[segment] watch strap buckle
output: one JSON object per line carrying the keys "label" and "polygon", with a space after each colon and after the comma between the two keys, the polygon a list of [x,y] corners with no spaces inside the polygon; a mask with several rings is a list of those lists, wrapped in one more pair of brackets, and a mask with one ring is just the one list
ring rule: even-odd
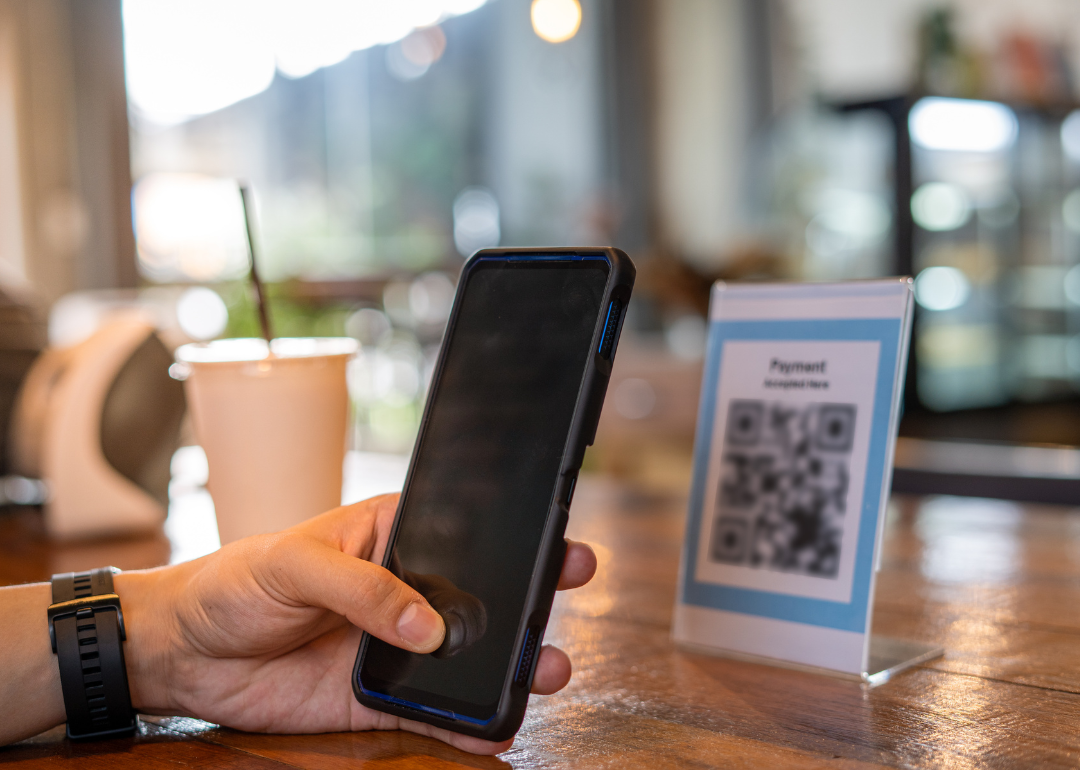
{"label": "watch strap buckle", "polygon": [[126,641],[126,630],[119,596],[114,593],[88,596],[55,603],[49,606],[48,613],[49,634],[53,653],[57,652],[55,628],[54,624],[56,620],[72,616],[79,617],[87,617],[95,615],[99,612],[110,610],[115,611],[121,640]]}

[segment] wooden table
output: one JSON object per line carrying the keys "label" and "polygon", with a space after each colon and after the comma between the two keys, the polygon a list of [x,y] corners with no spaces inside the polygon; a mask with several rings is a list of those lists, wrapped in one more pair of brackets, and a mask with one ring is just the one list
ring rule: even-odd
{"label": "wooden table", "polygon": [[[559,597],[547,638],[566,649],[577,667],[573,683],[560,695],[534,698],[514,748],[497,758],[473,757],[431,740],[402,733],[273,736],[245,734],[188,719],[147,720],[137,738],[86,745],[71,745],[58,730],[0,751],[0,761],[26,767],[149,768],[181,767],[278,768],[498,768],[596,767],[619,768],[941,766],[951,768],[1080,766],[1080,512],[1062,508],[1023,506],[1000,501],[952,498],[896,498],[891,507],[874,615],[876,633],[943,644],[948,653],[877,688],[828,677],[686,653],[671,644],[669,633],[685,510],[684,499],[640,495],[596,476],[582,482],[574,504],[570,536],[595,544],[601,567],[592,585]],[[163,536],[148,540],[60,546],[44,539],[37,514],[20,511],[0,518],[0,577],[5,583],[45,579],[54,571],[84,569],[109,563],[134,569],[168,561],[171,543]]]}

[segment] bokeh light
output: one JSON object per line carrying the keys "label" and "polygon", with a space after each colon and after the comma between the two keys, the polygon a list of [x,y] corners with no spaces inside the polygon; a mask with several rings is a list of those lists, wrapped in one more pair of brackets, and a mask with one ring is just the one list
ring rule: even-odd
{"label": "bokeh light", "polygon": [[368,347],[377,345],[391,333],[392,327],[390,320],[383,311],[373,308],[361,308],[350,315],[345,322],[345,331],[347,335],[356,339],[364,346]]}
{"label": "bokeh light", "polygon": [[961,307],[967,300],[971,291],[970,283],[962,271],[952,267],[937,266],[927,268],[920,272],[916,278],[914,287],[916,300],[924,308],[935,311],[944,311]]}
{"label": "bokeh light", "polygon": [[911,110],[909,117],[909,128],[912,140],[918,145],[927,149],[968,152],[995,152],[1007,149],[1015,143],[1018,131],[1018,123],[1015,113],[1007,106],[994,102],[935,97],[926,97],[918,101]]}
{"label": "bokeh light", "polygon": [[808,225],[805,234],[807,245],[815,254],[832,257],[844,251],[869,247],[881,241],[888,232],[892,222],[892,216],[887,205],[876,195],[857,190],[834,188],[821,191],[815,198],[812,210],[816,213]]}
{"label": "bokeh light", "polygon": [[445,51],[446,43],[445,35],[440,27],[437,26],[415,31],[400,41],[386,48],[386,61],[388,70],[393,76],[402,81],[411,81],[423,76]]}
{"label": "bokeh light", "polygon": [[953,230],[962,226],[970,219],[972,208],[969,197],[959,186],[942,182],[932,182],[920,186],[913,195],[911,201],[911,211],[916,224],[929,231],[944,231]]}
{"label": "bokeh light", "polygon": [[531,8],[531,18],[533,29],[540,38],[551,43],[560,43],[571,39],[577,32],[581,24],[582,12],[579,0],[533,0]]}
{"label": "bokeh light", "polygon": [[414,318],[421,324],[435,326],[444,324],[449,317],[455,293],[455,286],[445,274],[438,272],[431,272],[420,276],[412,282],[409,288],[409,308]]}
{"label": "bokeh light", "polygon": [[630,420],[638,420],[643,419],[651,415],[655,409],[657,398],[654,387],[646,380],[638,378],[627,378],[619,383],[612,394],[612,401],[616,412],[621,416]]}
{"label": "bokeh light", "polygon": [[1064,292],[1067,300],[1074,305],[1080,305],[1080,265],[1075,265],[1066,272],[1063,284]]}
{"label": "bokeh light", "polygon": [[222,298],[213,290],[203,287],[192,287],[184,292],[178,300],[176,310],[178,323],[182,331],[190,338],[200,341],[210,340],[217,337],[223,333],[228,323],[228,310]]}
{"label": "bokeh light", "polygon": [[676,319],[665,327],[664,337],[668,348],[675,357],[684,360],[699,360],[703,357],[707,343],[708,329],[705,319],[699,315],[693,314],[687,314]]}
{"label": "bokeh light", "polygon": [[481,187],[469,187],[460,192],[456,198],[453,205],[454,240],[459,253],[467,257],[477,250],[497,246],[501,238],[499,205],[491,191]]}
{"label": "bokeh light", "polygon": [[1076,189],[1069,193],[1065,198],[1062,205],[1062,211],[1063,221],[1065,225],[1071,232],[1080,234],[1080,189]]}
{"label": "bokeh light", "polygon": [[1074,161],[1080,162],[1080,110],[1075,110],[1068,115],[1061,125],[1060,134],[1062,146],[1067,156]]}

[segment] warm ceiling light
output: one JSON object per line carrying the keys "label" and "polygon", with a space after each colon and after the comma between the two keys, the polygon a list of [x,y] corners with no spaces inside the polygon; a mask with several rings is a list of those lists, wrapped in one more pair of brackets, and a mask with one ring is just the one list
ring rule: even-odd
{"label": "warm ceiling light", "polygon": [[545,41],[552,43],[560,43],[570,39],[576,34],[580,26],[582,15],[581,7],[578,0],[533,0],[531,8],[531,19],[533,28],[536,34]]}

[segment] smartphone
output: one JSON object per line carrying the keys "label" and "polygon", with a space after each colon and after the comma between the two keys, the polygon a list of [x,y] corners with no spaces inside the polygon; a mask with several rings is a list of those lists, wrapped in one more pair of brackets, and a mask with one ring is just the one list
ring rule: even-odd
{"label": "smartphone", "polygon": [[574,487],[587,445],[593,441],[636,272],[628,255],[614,248],[480,250],[463,267],[383,565],[422,593],[446,621],[446,641],[432,654],[411,653],[364,634],[353,671],[354,694],[364,706],[496,742],[511,737],[522,724],[536,664],[566,550],[564,534]]}

